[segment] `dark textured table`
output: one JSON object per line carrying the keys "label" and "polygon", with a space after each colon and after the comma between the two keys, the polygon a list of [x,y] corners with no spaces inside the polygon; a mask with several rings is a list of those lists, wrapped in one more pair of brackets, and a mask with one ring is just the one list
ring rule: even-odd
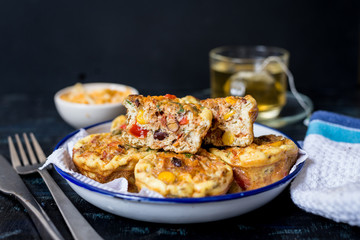
{"label": "dark textured table", "polygon": [[[104,239],[211,239],[360,239],[360,228],[336,222],[305,212],[294,205],[291,200],[288,188],[272,201],[259,209],[237,217],[221,221],[197,224],[181,225],[158,224],[138,221],[128,219],[108,213],[90,204],[77,195],[55,171],[51,170],[51,174],[69,198],[95,229]],[[9,159],[9,154],[7,142],[7,136],[12,136],[16,133],[29,132],[34,132],[46,154],[50,154],[57,143],[65,136],[75,130],[62,121],[56,111],[51,94],[14,94],[0,95],[0,110],[1,114],[0,125],[0,153]],[[0,193],[0,239],[39,239],[39,235],[27,213],[14,197]],[[71,235],[56,205],[44,183],[37,173],[21,177],[28,187],[45,210],[66,239],[72,239]],[[336,93],[313,93],[312,97],[316,109],[323,109],[338,112],[360,118],[360,92],[355,91],[341,98],[337,98]],[[303,140],[307,128],[300,122],[278,129],[297,140]]]}

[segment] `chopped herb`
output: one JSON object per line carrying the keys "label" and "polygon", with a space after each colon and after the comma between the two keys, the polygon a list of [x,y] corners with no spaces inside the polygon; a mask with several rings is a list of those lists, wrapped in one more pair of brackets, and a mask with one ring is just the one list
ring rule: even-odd
{"label": "chopped herb", "polygon": [[186,153],[185,152],[185,156],[188,158],[191,158],[193,155],[194,154]]}
{"label": "chopped herb", "polygon": [[185,111],[181,103],[175,102],[174,103],[178,105],[180,109],[179,109],[177,113],[184,113]]}
{"label": "chopped herb", "polygon": [[160,106],[160,104],[157,104],[156,107],[158,111],[161,111]]}
{"label": "chopped herb", "polygon": [[123,132],[122,131],[121,129],[116,129],[112,131],[111,134],[112,135],[119,135]]}
{"label": "chopped herb", "polygon": [[126,101],[129,105],[133,106],[133,103],[131,101],[127,100]]}
{"label": "chopped herb", "polygon": [[[198,107],[193,105],[192,108],[195,113],[199,113],[199,108]],[[200,108],[203,109],[203,107]]]}

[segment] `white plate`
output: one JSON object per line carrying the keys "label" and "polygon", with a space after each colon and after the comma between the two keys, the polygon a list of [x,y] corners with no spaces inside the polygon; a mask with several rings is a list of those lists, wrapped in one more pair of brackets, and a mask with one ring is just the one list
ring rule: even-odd
{"label": "white plate", "polygon": [[[290,182],[300,171],[305,163],[300,163],[293,172],[281,180],[270,185],[257,189],[240,193],[198,198],[158,198],[142,197],[112,192],[97,188],[84,183],[76,179],[72,176],[64,172],[55,166],[57,171],[81,197],[90,203],[108,212],[121,216],[133,219],[151,222],[166,223],[195,223],[212,221],[224,219],[240,215],[246,213],[262,206],[270,201],[280,194]],[[254,128],[255,136],[270,134],[283,135],[289,137],[274,129],[255,123]],[[104,122],[85,128],[90,133],[109,132],[111,122]],[[55,149],[59,148],[72,138],[78,131],[68,135],[58,143]]]}

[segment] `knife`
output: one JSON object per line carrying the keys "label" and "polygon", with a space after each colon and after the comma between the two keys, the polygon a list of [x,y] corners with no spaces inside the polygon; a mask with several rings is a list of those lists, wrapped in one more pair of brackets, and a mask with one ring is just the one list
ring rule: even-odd
{"label": "knife", "polygon": [[59,232],[53,223],[35,199],[24,183],[21,178],[12,167],[8,161],[0,154],[0,191],[10,195],[14,195],[23,206],[27,209],[29,214],[35,225],[40,235],[44,239],[51,239],[62,240],[64,239]]}

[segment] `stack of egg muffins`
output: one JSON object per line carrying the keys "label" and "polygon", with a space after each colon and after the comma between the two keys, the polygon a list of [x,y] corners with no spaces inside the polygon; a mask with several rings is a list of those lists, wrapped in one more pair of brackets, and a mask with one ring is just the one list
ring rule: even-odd
{"label": "stack of egg muffins", "polygon": [[84,175],[101,183],[109,182],[117,178],[123,177],[128,179],[128,192],[137,192],[144,188],[155,191],[166,197],[204,197],[251,190],[265,186],[277,181],[286,176],[298,157],[298,148],[294,142],[282,136],[268,135],[254,137],[253,127],[258,111],[255,99],[249,95],[242,97],[231,96],[223,98],[212,98],[200,100],[192,96],[178,98],[173,95],[167,94],[163,96],[152,96],[130,95],[125,99],[124,104],[127,109],[127,114],[119,116],[112,122],[110,132],[90,135],[78,141],[73,148],[73,161],[78,170]]}

